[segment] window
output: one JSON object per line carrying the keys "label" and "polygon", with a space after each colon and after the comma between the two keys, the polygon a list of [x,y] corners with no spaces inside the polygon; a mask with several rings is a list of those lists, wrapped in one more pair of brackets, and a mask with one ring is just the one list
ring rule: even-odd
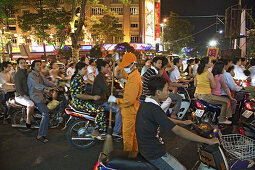
{"label": "window", "polygon": [[17,38],[13,38],[12,41],[12,43],[16,44],[17,42]]}
{"label": "window", "polygon": [[32,42],[31,39],[26,39],[26,44],[30,44]]}
{"label": "window", "polygon": [[94,15],[103,15],[104,10],[100,7],[92,7],[91,10],[91,14]]}
{"label": "window", "polygon": [[139,37],[137,36],[131,36],[131,43],[138,43],[139,41]]}
{"label": "window", "polygon": [[131,28],[138,28],[138,24],[131,24]]}
{"label": "window", "polygon": [[133,15],[138,15],[139,13],[139,8],[137,7],[131,7],[130,10],[130,14]]}
{"label": "window", "polygon": [[122,24],[114,24],[114,27],[117,28],[122,28]]}
{"label": "window", "polygon": [[14,19],[8,19],[8,24],[11,25],[16,25],[16,20]]}
{"label": "window", "polygon": [[123,15],[123,8],[113,7],[112,6],[111,11],[113,11],[119,15]]}
{"label": "window", "polygon": [[119,3],[119,0],[111,0],[112,3]]}
{"label": "window", "polygon": [[9,12],[8,10],[8,18],[15,18],[14,11],[10,10]]}
{"label": "window", "polygon": [[123,42],[123,37],[114,37],[114,43],[119,43]]}
{"label": "window", "polygon": [[9,30],[14,31],[16,30],[16,27],[9,27]]}
{"label": "window", "polygon": [[30,11],[28,10],[23,10],[23,15],[26,14],[30,14]]}

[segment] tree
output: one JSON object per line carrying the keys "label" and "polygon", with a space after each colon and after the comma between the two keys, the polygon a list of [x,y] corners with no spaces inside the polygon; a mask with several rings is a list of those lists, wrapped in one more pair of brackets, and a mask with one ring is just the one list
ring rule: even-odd
{"label": "tree", "polygon": [[97,40],[99,44],[108,43],[114,43],[114,38],[118,37],[123,38],[124,34],[123,35],[123,30],[118,29],[116,26],[118,24],[119,20],[119,19],[114,16],[107,13],[107,14],[104,15],[103,18],[99,19],[99,22],[90,22],[93,23],[89,29],[92,34],[97,37]]}
{"label": "tree", "polygon": [[[40,0],[39,3],[33,3],[29,4],[31,5],[35,8],[37,12],[36,13],[24,14],[23,16],[19,16],[18,18],[18,22],[19,26],[22,30],[24,33],[28,33],[34,36],[38,39],[38,42],[43,43],[44,49],[44,55],[46,59],[45,41],[46,43],[52,44],[55,48],[55,50],[62,47],[67,37],[67,29],[69,24],[71,20],[71,16],[69,12],[67,12],[63,9],[59,11],[55,9],[57,5],[57,0],[46,1]],[[49,7],[46,11],[42,8],[45,6]]]}
{"label": "tree", "polygon": [[178,17],[179,15],[171,11],[167,21],[167,23],[164,29],[164,36],[163,38],[166,44],[170,46],[171,49],[170,50],[176,52],[174,53],[179,53],[179,52],[182,48],[187,46],[190,43],[194,41],[194,39],[192,35],[192,31],[194,30],[194,26],[187,20],[186,19],[182,19]]}
{"label": "tree", "polygon": [[[1,0],[0,3],[0,23],[1,31],[0,29],[1,36],[0,40],[2,51],[2,57],[4,57],[5,49],[6,44],[8,44],[8,48],[12,49],[11,48],[11,36],[12,36],[10,32],[8,32],[9,30],[9,22],[8,17],[15,12],[16,8],[15,7],[19,5],[19,1],[17,0]],[[12,56],[12,50],[8,51],[10,55],[11,58]]]}

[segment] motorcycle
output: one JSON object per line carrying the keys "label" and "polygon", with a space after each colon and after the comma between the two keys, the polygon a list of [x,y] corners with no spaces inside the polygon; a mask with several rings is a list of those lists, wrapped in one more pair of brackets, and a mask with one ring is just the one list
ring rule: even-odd
{"label": "motorcycle", "polygon": [[[96,114],[92,113],[88,113],[83,111],[76,110],[75,108],[70,105],[69,108],[65,108],[65,113],[70,116],[67,122],[68,125],[67,130],[67,138],[71,145],[78,149],[86,149],[91,147],[96,143],[96,139],[92,138],[91,134],[94,128],[95,118],[96,120]],[[113,134],[113,139],[118,142],[122,141],[122,136],[115,134]],[[107,134],[102,134],[103,137]],[[106,118],[108,115],[106,111]]]}
{"label": "motorcycle", "polygon": [[[12,127],[17,128],[18,131],[25,132],[32,131],[30,130],[32,129],[37,129],[40,127],[40,123],[42,116],[40,111],[36,108],[35,107],[34,113],[31,117],[31,128],[30,129],[26,128],[26,121],[27,115],[26,106],[16,103],[15,99],[14,99],[7,101],[8,110],[8,114],[11,115],[11,119]],[[49,127],[52,128],[56,128],[60,126],[61,124],[65,122],[65,114],[64,110],[66,107],[68,103],[68,99],[64,92],[62,93],[59,99],[59,103],[57,107],[52,110],[49,111]]]}

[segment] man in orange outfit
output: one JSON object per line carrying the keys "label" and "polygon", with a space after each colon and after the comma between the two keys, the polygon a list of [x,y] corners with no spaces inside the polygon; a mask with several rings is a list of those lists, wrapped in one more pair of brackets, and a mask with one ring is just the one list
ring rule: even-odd
{"label": "man in orange outfit", "polygon": [[135,55],[132,53],[127,53],[123,55],[123,57],[122,61],[119,65],[119,70],[120,68],[121,72],[126,72],[121,75],[127,75],[127,82],[126,82],[124,91],[123,98],[117,98],[113,96],[109,96],[108,102],[113,102],[118,104],[121,108],[122,120],[123,124],[122,128],[123,136],[124,151],[138,151],[137,141],[135,131],[135,124],[137,112],[139,107],[139,103],[140,97],[142,93],[142,83],[140,75],[137,69],[136,68],[136,63],[137,59]]}

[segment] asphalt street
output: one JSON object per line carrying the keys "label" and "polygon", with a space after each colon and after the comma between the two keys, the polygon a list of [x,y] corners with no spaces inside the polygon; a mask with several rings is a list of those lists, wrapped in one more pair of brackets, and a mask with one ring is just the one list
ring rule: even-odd
{"label": "asphalt street", "polygon": [[[50,129],[48,137],[50,141],[46,144],[43,144],[35,139],[37,133],[37,129],[29,133],[22,133],[11,127],[11,125],[6,125],[0,124],[0,169],[3,170],[73,170],[92,170],[94,166],[97,161],[98,156],[103,146],[103,142],[97,142],[91,149],[80,150],[73,148],[66,138],[66,131],[62,131],[61,128],[54,129]],[[167,151],[176,157],[187,169],[191,169],[194,165],[198,158],[196,151],[197,151],[197,144],[180,138],[172,134],[168,134],[165,142]],[[122,143],[114,142],[114,149],[122,149]]]}

